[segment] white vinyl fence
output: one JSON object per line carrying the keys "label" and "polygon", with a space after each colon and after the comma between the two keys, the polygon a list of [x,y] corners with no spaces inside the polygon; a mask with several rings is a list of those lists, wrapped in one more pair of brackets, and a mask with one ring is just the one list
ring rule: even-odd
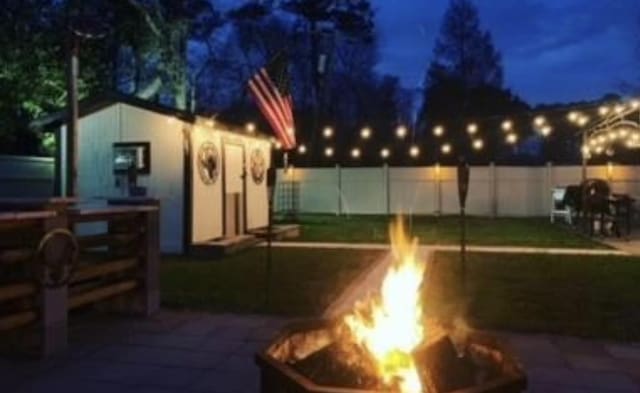
{"label": "white vinyl fence", "polygon": [[[303,213],[360,214],[454,214],[458,212],[457,171],[455,167],[392,167],[342,168],[338,166],[334,168],[293,168],[287,171],[279,171],[276,201],[276,209],[283,210],[286,198],[282,195],[287,188],[286,182],[297,182],[299,190],[298,209]],[[581,181],[582,168],[578,166],[548,166],[538,167],[471,166],[469,193],[467,201],[468,214],[482,216],[543,216],[549,213],[551,201],[551,188],[576,184]],[[614,191],[640,197],[640,166],[590,166],[587,173],[589,178],[601,178],[609,181]]]}

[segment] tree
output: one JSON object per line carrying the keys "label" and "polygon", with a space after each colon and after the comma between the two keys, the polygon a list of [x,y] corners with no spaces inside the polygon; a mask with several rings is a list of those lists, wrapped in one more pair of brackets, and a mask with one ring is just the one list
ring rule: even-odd
{"label": "tree", "polygon": [[[425,82],[423,105],[419,118],[419,129],[429,130],[438,123],[445,123],[454,130],[449,130],[451,141],[458,147],[457,151],[462,154],[468,153],[470,142],[466,134],[464,119],[517,112],[525,110],[529,107],[510,91],[503,88],[503,70],[500,53],[494,46],[490,32],[481,28],[478,11],[472,0],[451,0],[443,20],[439,35],[434,48],[433,57],[428,69]],[[432,140],[429,146],[433,146],[432,156],[437,158],[439,145],[428,130],[427,138]]]}

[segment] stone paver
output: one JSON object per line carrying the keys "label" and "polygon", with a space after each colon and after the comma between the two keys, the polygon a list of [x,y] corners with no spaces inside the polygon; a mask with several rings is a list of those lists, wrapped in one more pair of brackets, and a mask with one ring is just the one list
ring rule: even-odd
{"label": "stone paver", "polygon": [[[253,354],[263,347],[287,321],[283,319],[260,316],[218,315],[199,313],[180,313],[164,311],[150,319],[120,319],[101,317],[79,322],[73,328],[72,342],[69,354],[58,359],[43,361],[31,361],[0,359],[0,379],[5,393],[63,393],[107,392],[142,393],[154,392],[163,393],[192,392],[229,393],[259,392],[259,372],[253,361]],[[560,392],[565,393],[623,393],[640,392],[640,345],[593,341],[576,338],[545,335],[529,335],[500,332],[499,334],[516,353],[526,367],[530,385],[529,392],[544,393]]]}

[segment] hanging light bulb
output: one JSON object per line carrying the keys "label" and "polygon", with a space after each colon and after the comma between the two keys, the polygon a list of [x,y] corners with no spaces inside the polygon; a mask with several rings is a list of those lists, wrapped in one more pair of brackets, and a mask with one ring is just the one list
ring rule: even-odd
{"label": "hanging light bulb", "polygon": [[609,131],[607,134],[607,138],[611,141],[616,140],[618,136],[616,132],[614,131]]}
{"label": "hanging light bulb", "polygon": [[390,155],[390,150],[387,148],[382,148],[380,152],[381,157],[384,159],[388,158]]}
{"label": "hanging light bulb", "polygon": [[366,127],[362,129],[360,133],[361,138],[366,140],[370,138],[371,136],[371,129],[368,127]]}
{"label": "hanging light bulb", "polygon": [[589,146],[585,145],[583,145],[581,149],[582,153],[582,155],[586,157],[590,154],[590,150]]}
{"label": "hanging light bulb", "polygon": [[571,111],[568,115],[567,117],[569,121],[574,123],[577,122],[578,119],[580,115],[579,113],[575,111]]}
{"label": "hanging light bulb", "polygon": [[631,134],[631,139],[634,141],[640,141],[640,134],[639,132],[635,132]]}
{"label": "hanging light bulb", "polygon": [[602,154],[604,150],[605,149],[601,146],[597,146],[595,150],[596,154]]}
{"label": "hanging light bulb", "polygon": [[629,130],[625,128],[620,128],[618,132],[618,136],[621,138],[626,138],[628,136],[629,132]]}
{"label": "hanging light bulb", "polygon": [[302,144],[301,145],[300,144],[298,148],[298,152],[301,156],[302,155],[306,154],[307,150],[306,146]]}
{"label": "hanging light bulb", "polygon": [[484,143],[482,139],[475,139],[472,145],[474,150],[478,151],[483,149],[484,145]]}
{"label": "hanging light bulb", "polygon": [[639,109],[640,107],[640,100],[632,100],[630,104],[633,109]]}
{"label": "hanging light bulb", "polygon": [[598,138],[597,137],[599,143],[602,144],[602,143],[606,142],[606,136],[602,135],[599,135]]}
{"label": "hanging light bulb", "polygon": [[585,115],[581,115],[577,120],[577,124],[582,127],[584,127],[589,121],[589,117]]}
{"label": "hanging light bulb", "polygon": [[472,123],[467,126],[467,131],[469,135],[474,135],[477,133],[478,129],[478,127],[476,123]]}
{"label": "hanging light bulb", "polygon": [[542,127],[540,133],[545,137],[549,136],[553,130],[551,126],[547,125],[546,125]]}
{"label": "hanging light bulb", "polygon": [[543,116],[536,116],[534,120],[534,125],[539,128],[543,127],[546,123],[546,118]]}
{"label": "hanging light bulb", "polygon": [[323,135],[325,139],[328,139],[332,137],[334,133],[334,131],[332,127],[326,126],[323,131]]}
{"label": "hanging light bulb", "polygon": [[624,105],[620,104],[619,104],[614,107],[615,114],[621,114],[625,109]]}
{"label": "hanging light bulb", "polygon": [[401,125],[396,128],[396,136],[400,139],[402,139],[406,137],[407,133],[407,129],[405,126]]}
{"label": "hanging light bulb", "polygon": [[275,149],[277,150],[281,150],[282,148],[282,143],[280,141],[276,141],[274,144]]}
{"label": "hanging light bulb", "polygon": [[409,151],[409,155],[413,158],[415,158],[419,156],[420,152],[420,150],[418,146],[412,145]]}
{"label": "hanging light bulb", "polygon": [[507,132],[512,130],[513,126],[513,122],[510,120],[506,120],[502,122],[501,127],[503,131]]}
{"label": "hanging light bulb", "polygon": [[351,157],[355,159],[360,158],[361,154],[361,153],[360,149],[356,148],[355,148],[351,150]]}
{"label": "hanging light bulb", "polygon": [[450,144],[446,143],[441,146],[441,152],[444,154],[450,154],[452,149]]}
{"label": "hanging light bulb", "polygon": [[434,126],[433,133],[436,137],[440,137],[440,136],[444,135],[444,131],[445,131],[443,126],[439,125],[435,127]]}
{"label": "hanging light bulb", "polygon": [[598,113],[602,116],[606,116],[609,112],[609,108],[606,106],[601,106],[600,108],[599,106]]}
{"label": "hanging light bulb", "polygon": [[334,154],[334,149],[331,147],[326,147],[324,151],[324,155],[327,157],[332,157]]}
{"label": "hanging light bulb", "polygon": [[595,147],[598,143],[595,139],[590,139],[589,142],[588,142],[591,147]]}
{"label": "hanging light bulb", "polygon": [[513,133],[509,133],[506,138],[506,142],[513,145],[513,144],[517,143],[518,138],[517,134]]}
{"label": "hanging light bulb", "polygon": [[256,129],[256,125],[254,123],[250,122],[245,125],[245,128],[247,132],[252,134],[255,133]]}

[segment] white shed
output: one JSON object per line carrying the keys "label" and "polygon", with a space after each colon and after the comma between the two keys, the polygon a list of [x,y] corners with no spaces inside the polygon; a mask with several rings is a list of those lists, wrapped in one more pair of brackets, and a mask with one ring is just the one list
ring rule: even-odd
{"label": "white shed", "polygon": [[[127,96],[110,96],[96,101],[81,103],[78,136],[78,183],[79,197],[84,200],[96,198],[123,197],[129,194],[127,162],[137,168],[137,185],[146,192],[146,196],[159,199],[161,204],[161,248],[164,253],[181,253],[188,251],[191,246],[214,241],[241,237],[251,231],[266,227],[268,223],[268,199],[265,173],[270,164],[271,143],[267,137],[248,133],[244,128],[234,127]],[[65,152],[62,148],[59,161],[63,166],[58,173],[65,174]],[[61,125],[61,136],[64,141],[65,126]],[[61,189],[65,189],[63,174]]]}

